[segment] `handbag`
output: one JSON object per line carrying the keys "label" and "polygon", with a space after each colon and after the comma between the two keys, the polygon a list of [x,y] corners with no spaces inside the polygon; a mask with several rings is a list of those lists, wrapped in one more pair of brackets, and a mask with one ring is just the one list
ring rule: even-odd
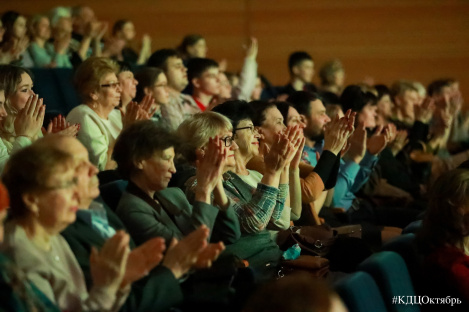
{"label": "handbag", "polygon": [[315,278],[322,278],[326,276],[329,272],[329,261],[328,259],[316,256],[304,255],[300,255],[297,259],[293,260],[283,260],[281,263],[281,268],[278,273],[278,278],[294,273],[298,273],[299,272],[308,274]]}
{"label": "handbag", "polygon": [[303,256],[304,255],[318,256],[323,257],[327,255],[331,247],[334,243],[338,236],[337,231],[333,230],[328,224],[322,224],[324,225],[298,227],[292,226],[289,229],[279,232],[277,239],[277,243],[282,250],[287,250],[291,245],[298,244],[301,248]]}
{"label": "handbag", "polygon": [[336,231],[339,237],[342,236],[349,237],[362,238],[362,227],[360,224],[350,225],[349,225],[331,228],[335,231]]}

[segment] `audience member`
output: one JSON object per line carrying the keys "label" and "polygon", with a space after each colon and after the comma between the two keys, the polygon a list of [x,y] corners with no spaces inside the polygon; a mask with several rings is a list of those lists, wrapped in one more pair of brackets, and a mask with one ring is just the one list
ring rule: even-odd
{"label": "audience member", "polygon": [[[316,86],[312,84],[312,80],[314,75],[314,62],[311,56],[307,52],[301,51],[291,53],[288,60],[288,66],[290,77],[289,83],[279,92],[287,97],[296,91],[303,91],[316,92],[317,90]],[[279,100],[283,100],[283,98],[279,98]]]}
{"label": "audience member", "polygon": [[29,41],[27,34],[27,27],[26,25],[27,21],[26,17],[17,12],[9,11],[4,13],[1,18],[3,27],[5,30],[3,36],[3,41],[0,42],[0,64],[8,64],[13,63],[27,67],[33,67],[33,63],[30,56],[26,51]]}
{"label": "audience member", "polygon": [[185,36],[180,44],[177,48],[178,51],[184,61],[185,65],[187,65],[187,62],[192,58],[206,58],[207,52],[207,45],[204,37],[200,35],[196,34],[192,34]]}
{"label": "audience member", "polygon": [[321,81],[321,92],[327,93],[331,93],[339,97],[344,87],[344,82],[345,74],[343,66],[339,59],[329,61],[322,65],[319,72],[319,77]]}
{"label": "audience member", "polygon": [[[136,35],[134,24],[129,20],[119,20],[114,23],[112,30],[112,36],[108,43],[108,49],[104,48],[103,56],[108,56],[117,60],[131,64],[133,66],[138,65],[142,65],[146,63],[151,54],[151,38],[148,34],[143,35],[141,48],[139,53],[135,52],[129,45]],[[112,48],[117,47],[117,50]]]}
{"label": "audience member", "polygon": [[40,141],[12,155],[4,171],[3,180],[10,194],[11,206],[11,220],[6,224],[4,248],[6,252],[34,285],[62,310],[100,310],[117,311],[127,298],[131,286],[123,280],[125,274],[128,255],[129,236],[122,231],[118,232],[106,242],[101,251],[93,250],[90,262],[93,281],[93,286],[88,292],[83,274],[69,246],[59,233],[75,220],[78,207],[78,196],[72,156],[54,149],[45,149]]}
{"label": "audience member", "polygon": [[162,109],[162,106],[168,105],[169,101],[169,97],[168,84],[166,76],[162,69],[158,68],[148,67],[137,72],[135,78],[138,81],[135,101],[142,101],[145,96],[150,96],[154,101],[155,112],[151,119],[155,122],[164,127],[169,128],[167,120],[163,118],[161,113]]}
{"label": "audience member", "polygon": [[85,103],[76,107],[68,114],[67,119],[69,122],[79,123],[81,127],[77,137],[87,149],[89,153],[91,162],[97,166],[100,171],[105,170],[115,169],[116,165],[111,158],[114,143],[122,128],[127,126],[136,120],[150,118],[149,113],[151,110],[151,102],[147,102],[147,106],[140,106],[134,102],[128,105],[125,113],[122,118],[120,111],[115,109],[120,103],[122,90],[116,74],[118,70],[116,63],[106,58],[92,57],[83,62],[77,70],[75,74],[75,84]]}
{"label": "audience member", "polygon": [[433,185],[429,193],[429,205],[420,231],[417,237],[420,248],[424,255],[424,273],[434,287],[428,290],[438,296],[449,295],[460,299],[467,308],[469,301],[469,289],[468,284],[469,280],[468,269],[469,265],[468,248],[469,212],[467,207],[469,180],[469,171],[465,168],[452,170],[442,174]]}
{"label": "audience member", "polygon": [[176,130],[179,125],[188,117],[196,113],[200,112],[200,109],[191,97],[180,93],[188,86],[187,70],[180,56],[176,50],[168,49],[162,49],[153,53],[147,63],[147,66],[161,68],[164,72],[168,81],[168,89],[170,97],[168,104],[161,107],[162,116],[166,121],[172,130]]}
{"label": "audience member", "polygon": [[72,65],[68,57],[67,52],[71,37],[69,36],[72,34],[62,35],[60,33],[56,33],[54,44],[47,42],[51,37],[51,29],[49,19],[44,15],[37,15],[32,17],[30,24],[30,28],[31,42],[29,46],[28,51],[34,63],[34,67],[63,68],[72,68]]}
{"label": "audience member", "polygon": [[188,62],[187,69],[188,67],[187,73],[190,86],[192,90],[192,97],[199,108],[202,112],[206,110],[214,99],[220,94],[220,84],[218,63],[211,59],[203,58],[193,58]]}

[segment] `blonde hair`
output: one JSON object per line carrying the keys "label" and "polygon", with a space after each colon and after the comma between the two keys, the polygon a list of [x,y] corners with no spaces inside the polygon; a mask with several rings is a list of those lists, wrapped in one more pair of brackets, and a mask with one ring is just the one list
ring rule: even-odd
{"label": "blonde hair", "polygon": [[321,80],[321,84],[324,85],[334,84],[334,78],[337,72],[344,71],[343,65],[342,64],[340,60],[336,59],[324,63],[319,72],[319,76]]}
{"label": "blonde hair", "polygon": [[390,89],[390,91],[392,98],[403,95],[406,91],[414,91],[418,92],[418,90],[415,86],[413,82],[405,80],[400,80],[393,83]]}
{"label": "blonde hair", "polygon": [[208,111],[206,112],[196,114],[185,120],[178,128],[176,133],[180,140],[181,144],[180,143],[179,153],[189,162],[194,162],[196,159],[196,149],[204,146],[208,142],[209,138],[214,137],[222,131],[232,131],[232,123],[227,117],[215,112]]}
{"label": "blonde hair", "polygon": [[77,90],[80,94],[85,102],[89,102],[92,101],[90,94],[94,92],[98,91],[100,83],[104,76],[108,74],[113,73],[117,74],[118,70],[118,67],[116,62],[110,59],[103,57],[90,57],[81,64],[77,69],[74,79],[74,83]]}

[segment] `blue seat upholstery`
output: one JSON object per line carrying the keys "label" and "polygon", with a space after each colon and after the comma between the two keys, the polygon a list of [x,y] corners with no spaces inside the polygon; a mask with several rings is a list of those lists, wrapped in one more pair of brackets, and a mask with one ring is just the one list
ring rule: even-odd
{"label": "blue seat upholstery", "polygon": [[[59,114],[66,116],[69,112],[72,109],[79,104],[79,98],[74,88],[72,81],[73,73],[73,69],[57,68],[30,68],[33,75],[34,87],[34,91],[42,97],[46,106],[46,112],[48,116],[55,116]],[[45,124],[47,124],[49,120],[45,120]]]}
{"label": "blue seat upholstery", "polygon": [[415,233],[422,227],[422,220],[418,220],[413,222],[412,222],[403,229],[402,234]]}
{"label": "blue seat upholstery", "polygon": [[387,311],[383,298],[376,283],[368,273],[362,272],[356,272],[340,280],[334,287],[336,291],[342,299],[350,312],[366,312],[370,311],[375,312],[383,312]]}
{"label": "blue seat upholstery", "polygon": [[117,181],[110,182],[100,186],[100,190],[101,196],[104,201],[111,209],[111,210],[115,211],[119,202],[120,198],[125,190],[128,184],[128,182],[124,180],[115,180]]}
{"label": "blue seat upholstery", "polygon": [[407,267],[402,257],[397,253],[389,251],[383,251],[373,255],[369,258],[359,265],[359,270],[364,271],[370,274],[376,282],[380,290],[386,304],[388,311],[400,312],[407,311],[420,311],[420,307],[417,305],[393,304],[393,296],[404,296],[402,300],[406,300],[407,296],[416,296],[414,289]]}

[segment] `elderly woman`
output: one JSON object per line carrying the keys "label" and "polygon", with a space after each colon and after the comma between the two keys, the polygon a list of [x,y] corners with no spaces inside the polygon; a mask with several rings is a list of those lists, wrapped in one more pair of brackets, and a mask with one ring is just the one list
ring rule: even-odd
{"label": "elderly woman", "polygon": [[48,42],[51,37],[51,31],[50,22],[46,15],[36,15],[31,19],[30,24],[31,43],[28,48],[28,51],[34,63],[34,67],[45,67],[68,68],[72,68],[72,65],[67,54],[67,52],[71,37],[67,36],[58,37],[53,44]]}
{"label": "elderly woman", "polygon": [[[58,307],[57,307],[48,299],[32,284],[26,279],[24,275],[8,257],[1,253],[0,254],[0,286],[5,297],[4,297],[0,303],[0,310],[5,311],[17,311],[21,312],[38,311],[60,311]],[[0,244],[3,244],[4,228],[4,222],[7,216],[7,210],[9,206],[9,200],[8,193],[3,184],[0,184]]]}
{"label": "elderly woman", "polygon": [[74,123],[79,123],[81,127],[77,137],[85,146],[89,152],[91,162],[97,166],[100,171],[111,169],[115,169],[116,165],[111,159],[112,150],[116,139],[123,127],[135,120],[149,118],[144,110],[149,108],[144,107],[140,107],[135,103],[129,104],[123,119],[120,111],[115,109],[120,104],[122,88],[120,83],[116,75],[118,69],[115,63],[109,59],[98,57],[93,57],[88,59],[80,65],[75,74],[75,83],[78,90],[86,103],[74,108],[67,116],[67,121]]}
{"label": "elderly woman", "polygon": [[276,220],[280,218],[288,192],[288,185],[279,186],[281,172],[290,156],[295,150],[287,136],[280,136],[277,145],[272,148],[266,162],[269,169],[254,189],[233,172],[236,166],[235,154],[238,147],[233,137],[233,128],[229,119],[222,115],[214,112],[205,112],[193,116],[182,123],[179,127],[177,133],[182,142],[180,151],[188,164],[179,185],[184,188],[189,196],[198,185],[198,177],[194,177],[194,165],[199,157],[203,157],[210,144],[210,138],[217,136],[222,139],[225,146],[229,152],[227,161],[223,169],[224,173],[222,181],[222,193],[230,198],[230,203],[234,208],[241,227],[242,236],[237,243],[227,246],[227,250],[249,261],[250,266],[266,277],[271,276],[272,272],[276,267],[280,258],[280,252],[266,228],[271,219]]}
{"label": "elderly woman", "polygon": [[465,169],[455,169],[441,175],[433,185],[430,192],[429,205],[421,230],[417,235],[418,244],[424,255],[424,273],[430,280],[436,295],[450,295],[461,299],[466,309],[469,304],[469,205],[469,171]]}
{"label": "elderly woman", "polygon": [[46,149],[38,142],[12,155],[6,167],[3,176],[3,180],[10,194],[11,206],[11,219],[6,225],[4,249],[34,285],[62,310],[75,311],[90,310],[117,311],[126,299],[130,286],[123,280],[129,250],[128,246],[129,236],[121,231],[111,238],[99,252],[94,249],[90,262],[94,287],[87,291],[83,274],[69,246],[59,234],[66,227],[75,221],[78,204],[74,162],[71,155],[52,149]]}
{"label": "elderly woman", "polygon": [[[229,101],[214,108],[214,111],[219,113],[227,117],[231,120],[234,131],[234,140],[239,147],[235,152],[236,166],[232,171],[254,189],[257,188],[258,183],[269,180],[270,173],[266,170],[266,180],[258,171],[246,169],[247,163],[254,157],[259,155],[259,142],[260,136],[257,129],[253,124],[250,115],[250,107],[248,103],[241,101]],[[285,201],[281,216],[278,220],[272,219],[267,228],[272,230],[287,229],[290,225],[290,220],[298,220],[301,214],[301,195],[298,166],[301,155],[303,141],[300,137],[298,128],[292,131],[292,138],[296,130],[296,155],[295,160],[291,165],[292,157],[286,162],[280,173],[279,187],[289,187],[291,198],[287,197],[286,201],[282,197],[286,191],[280,192],[277,201],[281,202]],[[290,209],[290,198],[292,204]]]}
{"label": "elderly woman", "polygon": [[[227,243],[232,243],[239,238],[239,226],[232,210],[228,210],[228,199],[224,199],[222,204],[216,207],[211,204],[211,193],[217,186],[226,157],[227,151],[221,147],[220,142],[214,142],[207,151],[207,157],[200,160],[197,172],[199,184],[195,192],[195,199],[194,204],[190,205],[182,191],[178,188],[167,188],[169,181],[176,170],[173,162],[175,154],[174,147],[176,140],[169,132],[159,127],[151,121],[145,121],[134,124],[124,131],[116,142],[113,157],[118,165],[118,172],[130,183],[122,196],[116,211],[137,244],[141,244],[153,237],[160,236],[164,238],[168,245],[173,238],[180,239],[187,235],[204,223],[212,233],[211,241],[217,241],[222,240]],[[215,229],[214,223],[218,222],[219,226]]]}

